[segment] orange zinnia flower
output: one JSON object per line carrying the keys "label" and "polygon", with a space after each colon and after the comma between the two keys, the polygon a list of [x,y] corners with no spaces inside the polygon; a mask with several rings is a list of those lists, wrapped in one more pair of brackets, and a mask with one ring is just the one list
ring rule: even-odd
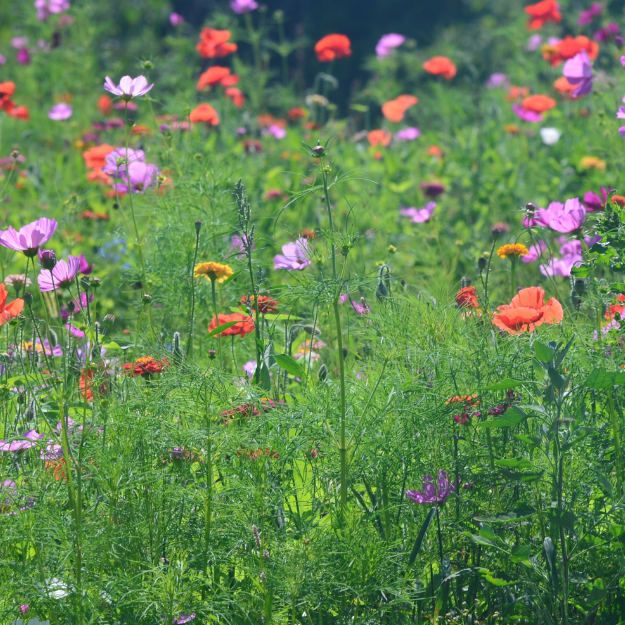
{"label": "orange zinnia flower", "polygon": [[560,323],[563,319],[563,310],[559,301],[552,297],[545,305],[544,300],[544,290],[539,287],[531,287],[520,290],[509,305],[499,306],[493,320],[494,325],[510,334],[517,334],[525,332],[533,332],[535,328],[545,323],[550,324]]}
{"label": "orange zinnia flower", "polygon": [[423,63],[422,67],[429,73],[435,75],[441,75],[448,80],[451,80],[456,75],[457,69],[454,63],[449,58],[442,56],[436,56]]}
{"label": "orange zinnia flower", "polygon": [[19,298],[16,299],[6,306],[6,302],[8,295],[5,284],[0,284],[0,326],[11,319],[20,315],[24,306],[24,300]]}
{"label": "orange zinnia flower", "polygon": [[536,4],[525,7],[525,11],[531,18],[528,20],[527,29],[530,30],[540,29],[545,23],[552,21],[557,23],[561,21],[561,16],[558,3],[554,0],[543,0]]}
{"label": "orange zinnia flower", "polygon": [[419,101],[417,97],[410,95],[401,95],[396,98],[387,102],[382,105],[382,112],[385,118],[392,122],[398,123],[402,121],[407,109],[417,104]]}
{"label": "orange zinnia flower", "polygon": [[555,107],[557,103],[553,98],[543,95],[533,95],[525,98],[522,103],[524,109],[538,113],[543,113]]}
{"label": "orange zinnia flower", "polygon": [[544,59],[550,62],[552,66],[556,66],[565,61],[574,57],[584,49],[591,60],[596,59],[599,51],[599,46],[596,41],[591,41],[588,37],[581,35],[574,38],[569,35],[556,44],[543,46],[542,50]]}
{"label": "orange zinnia flower", "polygon": [[162,372],[169,364],[168,360],[165,358],[159,361],[150,356],[136,358],[135,364],[127,363],[122,366],[126,373],[130,373],[136,376],[140,376],[149,377],[153,374]]}
{"label": "orange zinnia flower", "polygon": [[235,87],[229,87],[225,89],[224,94],[227,97],[232,99],[232,101],[237,108],[241,108],[245,102],[245,98],[242,91]]}
{"label": "orange zinnia flower", "polygon": [[254,321],[250,316],[239,313],[234,313],[230,314],[223,314],[213,318],[209,324],[208,331],[211,332],[219,326],[229,322],[237,321],[237,323],[221,332],[218,336],[221,337],[239,335],[243,337],[247,334],[254,331]]}
{"label": "orange zinnia flower", "polygon": [[223,81],[232,76],[230,68],[218,66],[213,66],[200,75],[196,88],[199,91],[207,87],[210,87],[217,84],[223,85]]}
{"label": "orange zinnia flower", "polygon": [[204,122],[214,126],[219,125],[219,116],[213,107],[207,103],[199,104],[190,114],[189,119],[192,123]]}
{"label": "orange zinnia flower", "polygon": [[476,309],[479,308],[476,289],[474,286],[469,286],[463,288],[457,292],[456,297],[456,303],[457,307],[472,308]]}
{"label": "orange zinnia flower", "polygon": [[97,107],[99,111],[100,111],[102,115],[107,116],[112,112],[113,108],[113,101],[110,97],[106,95],[102,95],[98,100]]}
{"label": "orange zinnia flower", "polygon": [[299,107],[296,107],[289,109],[287,114],[290,120],[294,121],[306,118],[307,114],[305,110]]}
{"label": "orange zinnia flower", "polygon": [[227,30],[218,30],[206,27],[200,32],[200,40],[196,46],[196,49],[202,58],[222,58],[236,51],[238,46],[233,43],[229,43],[228,40],[231,36],[231,32]]}
{"label": "orange zinnia flower", "polygon": [[367,135],[368,141],[371,146],[376,146],[381,145],[387,147],[391,142],[392,138],[392,134],[388,131],[379,129],[370,131]]}
{"label": "orange zinnia flower", "polygon": [[315,51],[320,62],[330,62],[336,59],[350,56],[352,54],[351,47],[351,42],[347,36],[339,34],[331,34],[324,37],[315,44]]}

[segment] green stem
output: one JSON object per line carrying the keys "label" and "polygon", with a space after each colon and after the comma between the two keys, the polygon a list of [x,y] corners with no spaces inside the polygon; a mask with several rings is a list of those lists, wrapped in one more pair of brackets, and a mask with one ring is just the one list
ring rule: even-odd
{"label": "green stem", "polygon": [[189,320],[188,337],[187,352],[187,356],[192,356],[193,352],[193,340],[194,322],[195,300],[195,286],[194,270],[196,265],[199,245],[200,230],[196,230],[196,241],[193,262],[191,270],[192,292],[191,314]]}
{"label": "green stem", "polygon": [[613,433],[615,452],[615,459],[617,482],[617,494],[616,499],[620,499],[623,494],[623,472],[619,426],[619,425],[613,399],[612,389],[608,389],[607,394],[608,394],[609,410]]}
{"label": "green stem", "polygon": [[511,263],[511,300],[516,294],[516,263],[517,257],[514,255],[510,257]]}
{"label": "green stem", "polygon": [[[210,278],[211,284],[211,288],[213,305],[215,313],[216,321],[216,326],[217,328],[220,324],[217,305],[216,293],[215,282],[215,278]],[[223,367],[221,337],[217,336],[218,346],[218,353],[219,363],[220,367]]]}

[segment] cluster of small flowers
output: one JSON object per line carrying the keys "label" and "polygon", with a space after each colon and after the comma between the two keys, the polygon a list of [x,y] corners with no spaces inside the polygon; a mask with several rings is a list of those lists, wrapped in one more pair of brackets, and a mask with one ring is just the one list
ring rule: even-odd
{"label": "cluster of small flowers", "polygon": [[227,425],[231,420],[244,417],[249,419],[252,416],[261,416],[263,413],[278,407],[279,404],[268,398],[262,398],[261,403],[262,412],[253,404],[243,404],[237,407],[227,410],[222,411],[221,414],[222,420],[219,422],[223,425]]}
{"label": "cluster of small flowers", "polygon": [[487,414],[491,416],[500,416],[506,413],[509,408],[516,402],[520,401],[520,393],[516,393],[512,390],[507,390],[507,401],[504,402],[489,410],[488,410]]}
{"label": "cluster of small flowers", "polygon": [[264,448],[251,449],[247,449],[243,446],[241,449],[236,451],[237,456],[241,457],[245,457],[250,460],[257,460],[265,456],[271,459],[278,459],[279,455],[276,451],[268,447]]}
{"label": "cluster of small flowers", "polygon": [[453,405],[460,404],[461,412],[460,414],[454,415],[453,420],[457,423],[464,425],[470,422],[472,418],[480,418],[482,413],[471,409],[478,407],[480,403],[476,395],[466,395],[464,396],[455,396],[447,400],[446,405]]}

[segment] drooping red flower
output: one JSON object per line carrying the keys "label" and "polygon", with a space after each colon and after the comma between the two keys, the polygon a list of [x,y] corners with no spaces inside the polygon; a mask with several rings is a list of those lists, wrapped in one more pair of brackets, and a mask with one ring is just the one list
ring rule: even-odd
{"label": "drooping red flower", "polygon": [[533,332],[535,328],[543,324],[555,324],[563,321],[563,310],[559,301],[552,297],[545,305],[544,298],[544,290],[539,287],[531,287],[521,290],[512,300],[511,304],[499,306],[492,323],[509,334],[517,334],[525,332]]}
{"label": "drooping red flower", "polygon": [[[277,313],[278,302],[267,296],[260,295],[258,299],[259,312],[262,314],[273,313]],[[242,297],[239,301],[239,307],[243,310],[251,310],[252,313],[255,312],[255,296],[253,295]]]}
{"label": "drooping red flower", "polygon": [[469,286],[461,289],[457,292],[456,297],[456,305],[461,308],[470,308],[475,309],[479,308],[476,289],[474,286]]}
{"label": "drooping red flower", "polygon": [[122,366],[126,373],[136,376],[142,376],[147,378],[156,373],[161,373],[169,364],[168,360],[165,358],[158,360],[150,356],[144,356],[136,359],[134,363],[127,363]]}
{"label": "drooping red flower", "polygon": [[230,314],[221,314],[217,317],[213,317],[208,327],[208,331],[211,332],[219,326],[230,322],[237,321],[237,323],[221,332],[218,336],[221,337],[239,335],[243,337],[247,334],[253,332],[255,327],[253,319],[247,315],[236,313]]}
{"label": "drooping red flower", "polygon": [[559,4],[554,0],[543,0],[536,4],[525,7],[525,11],[530,17],[528,21],[527,28],[529,30],[541,29],[544,24],[552,21],[557,23],[561,21],[562,17],[559,11]]}
{"label": "drooping red flower", "polygon": [[443,76],[445,79],[450,80],[454,78],[457,72],[456,65],[448,58],[444,56],[436,56],[423,63],[423,69],[430,74]]}
{"label": "drooping red flower", "polygon": [[237,45],[228,41],[232,33],[228,30],[218,30],[206,27],[200,32],[200,40],[196,46],[196,49],[202,58],[222,58],[237,51]]}
{"label": "drooping red flower", "polygon": [[330,62],[336,59],[351,56],[351,42],[347,36],[339,34],[331,34],[324,37],[315,44],[315,51],[320,62]]}

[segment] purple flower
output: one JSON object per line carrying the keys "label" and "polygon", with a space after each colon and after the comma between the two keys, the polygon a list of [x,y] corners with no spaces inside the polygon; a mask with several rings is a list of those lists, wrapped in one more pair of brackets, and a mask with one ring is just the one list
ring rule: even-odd
{"label": "purple flower", "polygon": [[37,19],[40,21],[44,21],[52,14],[58,14],[69,9],[70,5],[69,0],[35,0],[34,5],[37,11]]}
{"label": "purple flower", "polygon": [[14,48],[18,50],[28,46],[29,42],[29,38],[26,36],[15,36],[10,41],[10,45]]}
{"label": "purple flower", "polygon": [[27,604],[23,604],[19,606],[22,613],[23,614],[24,614],[28,611],[29,607],[29,605]]}
{"label": "purple flower", "polygon": [[263,135],[271,135],[275,138],[279,140],[284,139],[287,133],[285,128],[274,124],[272,124],[263,130]]}
{"label": "purple flower", "polygon": [[5,56],[1,54],[0,55],[0,66],[2,66],[6,64],[7,60]]}
{"label": "purple flower", "polygon": [[72,324],[67,323],[65,326],[68,331],[71,332],[72,335],[77,338],[83,338],[85,337],[85,333],[78,328]]}
{"label": "purple flower", "polygon": [[191,613],[193,614],[182,614],[177,618],[172,621],[173,625],[183,625],[187,623],[188,623],[196,618],[195,613]]}
{"label": "purple flower", "polygon": [[252,379],[256,370],[257,364],[255,360],[251,361],[248,361],[244,363],[242,367],[243,371],[248,379]]}
{"label": "purple flower", "polygon": [[0,441],[0,451],[18,452],[26,450],[34,446],[39,440],[43,438],[44,434],[39,434],[34,430],[30,430],[24,434],[22,438],[10,442],[4,441]]}
{"label": "purple flower", "polygon": [[309,257],[308,243],[307,239],[301,237],[295,242],[289,242],[282,247],[282,255],[276,255],[274,258],[274,269],[302,270],[312,263]]}
{"label": "purple flower", "polygon": [[555,218],[557,214],[561,211],[564,205],[558,202],[551,202],[548,208],[539,208],[533,218],[525,217],[523,223],[525,227],[531,227],[535,226],[548,227],[550,220]]}
{"label": "purple flower", "polygon": [[603,10],[603,4],[594,2],[589,9],[582,11],[578,20],[578,24],[581,26],[586,25],[592,22],[594,18],[601,15]]}
{"label": "purple flower", "polygon": [[[233,235],[231,238],[231,245],[229,251],[234,253],[235,258],[242,258],[245,253],[244,243],[246,240],[245,235]],[[255,247],[255,243],[252,243],[252,249],[256,248]]]}
{"label": "purple flower", "polygon": [[401,34],[391,33],[382,36],[375,48],[378,59],[380,60],[392,54],[394,49],[402,45],[407,38]]}
{"label": "purple flower", "polygon": [[417,209],[413,207],[403,208],[400,211],[403,216],[411,217],[411,221],[415,223],[423,223],[429,221],[436,207],[436,203],[432,201],[427,203],[425,207],[421,209]]}
{"label": "purple flower", "polygon": [[0,231],[0,245],[24,253],[28,258],[32,258],[37,255],[39,247],[47,242],[53,235],[58,225],[54,219],[41,218],[24,226],[17,231],[11,226],[5,231]]}
{"label": "purple flower", "polygon": [[527,52],[528,51],[533,51],[537,50],[540,46],[542,42],[542,36],[538,34],[532,34],[529,38],[525,48]]}
{"label": "purple flower", "polygon": [[141,75],[134,79],[129,76],[122,77],[118,86],[115,86],[110,77],[106,77],[104,85],[104,89],[120,97],[124,100],[128,101],[134,98],[142,96],[149,92],[152,89],[153,85],[148,86],[147,79]]}
{"label": "purple flower", "polygon": [[231,0],[230,5],[231,9],[237,14],[242,14],[250,12],[258,8],[258,3],[254,0]]}
{"label": "purple flower", "polygon": [[127,171],[122,172],[121,177],[124,183],[117,183],[112,186],[122,193],[143,193],[149,188],[155,186],[155,179],[159,172],[158,168],[155,164],[150,164],[139,161],[135,161],[127,166]]}
{"label": "purple flower", "polygon": [[121,175],[129,164],[136,162],[145,162],[145,154],[143,150],[136,150],[129,148],[127,150],[124,148],[119,148],[114,150],[105,157],[105,161],[106,163],[102,170],[103,172],[113,176]]}
{"label": "purple flower", "polygon": [[93,270],[94,263],[89,264],[82,253],[79,258],[80,262],[79,273],[83,275],[90,275]]}
{"label": "purple flower", "polygon": [[572,92],[572,96],[576,97],[591,94],[593,83],[593,72],[592,65],[586,51],[583,50],[572,58],[566,61],[563,70],[563,74],[571,85],[576,85],[576,89]]}
{"label": "purple flower", "polygon": [[571,254],[563,257],[561,259],[556,257],[552,259],[547,264],[539,266],[541,273],[546,276],[552,276],[570,277],[573,266],[577,263],[581,263],[583,259],[581,254]]}
{"label": "purple flower", "polygon": [[618,24],[614,23],[609,23],[608,25],[601,29],[597,31],[594,35],[595,40],[601,43],[606,43],[613,37],[619,34],[620,30]]}
{"label": "purple flower", "polygon": [[74,280],[80,269],[80,257],[68,256],[68,262],[62,259],[58,261],[56,265],[52,271],[46,270],[42,270],[37,277],[40,289],[42,292],[58,289],[68,288],[72,286]]}
{"label": "purple flower", "polygon": [[352,307],[354,311],[360,315],[367,314],[371,312],[369,307],[364,298],[363,297],[359,303],[352,301]]}
{"label": "purple flower", "polygon": [[30,53],[29,48],[25,47],[20,49],[17,53],[16,58],[17,62],[21,64],[29,64],[31,59],[30,57]]}
{"label": "purple flower", "polygon": [[445,471],[439,469],[436,485],[431,475],[427,475],[422,479],[423,491],[411,490],[406,491],[406,497],[416,503],[444,503],[455,490],[455,486],[450,483]]}
{"label": "purple flower", "polygon": [[540,239],[537,243],[529,248],[529,254],[521,258],[524,263],[529,263],[538,260],[545,250],[547,246],[545,242]]}
{"label": "purple flower", "polygon": [[72,106],[68,104],[64,103],[60,103],[55,105],[49,110],[48,115],[49,119],[56,121],[66,120],[70,118],[73,112]]}
{"label": "purple flower", "polygon": [[176,12],[172,12],[169,17],[170,24],[175,27],[180,25],[184,23],[184,17]]}
{"label": "purple flower", "polygon": [[521,119],[528,122],[533,123],[541,122],[543,119],[543,115],[534,111],[527,110],[518,104],[512,104],[512,111]]}
{"label": "purple flower", "polygon": [[493,73],[489,78],[486,83],[486,88],[489,89],[503,88],[507,88],[509,84],[509,80],[506,74],[502,73]]}
{"label": "purple flower", "polygon": [[604,199],[592,191],[586,192],[583,197],[584,205],[589,212],[598,211],[603,210],[605,201],[607,198],[607,194],[604,188],[602,188],[602,192],[604,195]]}
{"label": "purple flower", "polygon": [[578,229],[583,225],[586,214],[586,210],[578,198],[572,198],[565,201],[561,209],[556,210],[548,223],[548,227],[558,232],[564,233],[568,233]]}
{"label": "purple flower", "polygon": [[405,141],[411,141],[417,139],[421,134],[420,129],[415,127],[410,127],[399,130],[395,136],[398,140]]}

